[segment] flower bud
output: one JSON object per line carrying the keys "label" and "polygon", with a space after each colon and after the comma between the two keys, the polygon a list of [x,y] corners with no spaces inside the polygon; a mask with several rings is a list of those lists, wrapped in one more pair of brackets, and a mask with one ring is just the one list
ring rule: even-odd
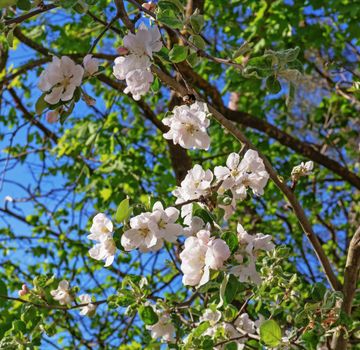
{"label": "flower bud", "polygon": [[58,120],[58,118],[59,114],[57,110],[51,110],[53,111],[49,111],[46,115],[46,118],[47,122],[52,124],[57,122]]}
{"label": "flower bud", "polygon": [[116,50],[119,55],[124,56],[128,54],[129,52],[129,51],[126,47],[122,46],[120,48],[119,46]]}
{"label": "flower bud", "polygon": [[153,12],[156,10],[156,4],[151,1],[143,4],[142,3],[142,7],[147,10]]}

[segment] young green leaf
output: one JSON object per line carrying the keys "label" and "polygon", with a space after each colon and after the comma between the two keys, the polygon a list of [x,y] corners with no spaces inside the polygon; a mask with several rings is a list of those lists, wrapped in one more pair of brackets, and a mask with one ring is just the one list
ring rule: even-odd
{"label": "young green leaf", "polygon": [[115,218],[117,222],[121,222],[125,221],[128,217],[130,208],[129,207],[129,199],[127,198],[123,200],[119,205],[116,212]]}
{"label": "young green leaf", "polygon": [[187,58],[188,52],[188,48],[184,46],[176,45],[174,45],[174,46],[169,53],[169,57],[172,62],[175,63],[181,62],[185,60]]}
{"label": "young green leaf", "polygon": [[147,306],[141,305],[139,308],[138,312],[141,320],[147,325],[153,325],[157,323],[158,321],[158,316],[155,312],[151,306]]}
{"label": "young green leaf", "polygon": [[262,342],[266,345],[270,347],[275,347],[279,345],[281,341],[282,336],[281,333],[281,329],[277,322],[273,320],[268,320],[264,322],[263,322],[261,326],[260,327],[260,338]]}

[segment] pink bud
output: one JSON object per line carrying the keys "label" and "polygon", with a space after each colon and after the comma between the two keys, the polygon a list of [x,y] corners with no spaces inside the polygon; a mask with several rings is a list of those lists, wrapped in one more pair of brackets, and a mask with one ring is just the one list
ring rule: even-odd
{"label": "pink bud", "polygon": [[156,8],[156,4],[154,2],[153,4],[151,0],[150,2],[142,4],[142,7],[149,11],[154,12]]}
{"label": "pink bud", "polygon": [[128,54],[129,52],[129,50],[125,47],[122,46],[118,48],[117,49],[118,54],[123,56]]}
{"label": "pink bud", "polygon": [[19,290],[21,291],[18,291],[18,295],[21,297],[26,295],[28,293],[23,290]]}
{"label": "pink bud", "polygon": [[51,123],[56,123],[58,119],[58,116],[59,114],[57,110],[53,110],[55,111],[50,111],[46,114],[46,118],[47,122],[53,124]]}

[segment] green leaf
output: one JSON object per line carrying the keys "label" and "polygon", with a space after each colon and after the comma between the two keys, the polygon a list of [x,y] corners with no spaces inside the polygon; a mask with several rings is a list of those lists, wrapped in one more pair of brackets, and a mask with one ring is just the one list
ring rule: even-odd
{"label": "green leaf", "polygon": [[210,326],[210,325],[209,321],[204,321],[206,322],[203,322],[197,327],[193,330],[192,335],[195,337],[200,337]]}
{"label": "green leaf", "polygon": [[139,308],[138,312],[141,320],[147,325],[153,325],[157,323],[158,321],[158,316],[155,312],[151,306],[147,306],[141,305]]}
{"label": "green leaf", "polygon": [[184,7],[180,1],[178,0],[160,0],[158,3],[158,7],[160,10],[164,10],[169,9],[176,11],[180,11],[181,14],[184,10]]}
{"label": "green leaf", "polygon": [[14,5],[17,3],[17,0],[0,0],[0,8],[3,8]]}
{"label": "green leaf", "polygon": [[243,71],[243,75],[246,77],[254,77],[260,79],[266,78],[271,75],[272,75],[273,71],[272,64],[272,59],[268,55],[264,55],[264,56],[252,58],[249,60],[246,66]]}
{"label": "green leaf", "polygon": [[237,278],[234,275],[230,274],[228,280],[225,290],[224,297],[224,305],[227,305],[231,303],[234,299],[237,294],[237,292],[239,288],[239,282]]}
{"label": "green leaf", "polygon": [[120,203],[117,209],[115,217],[116,221],[120,223],[125,221],[129,216],[129,210],[130,212],[129,203],[129,199],[127,198]]}
{"label": "green leaf", "polygon": [[164,11],[159,11],[157,15],[157,20],[162,23],[173,29],[182,29],[184,25],[182,20],[179,19],[176,15],[174,11],[170,10],[166,10]]}
{"label": "green leaf", "polygon": [[35,110],[37,115],[41,115],[42,113],[48,106],[47,102],[44,99],[46,95],[46,93],[45,93],[40,96],[35,105]]}
{"label": "green leaf", "polygon": [[199,34],[205,25],[204,16],[196,13],[196,14],[194,13],[190,18],[190,22],[191,26],[195,33]]}
{"label": "green leaf", "polygon": [[26,11],[30,10],[32,6],[31,7],[31,2],[28,0],[18,0],[17,5],[17,7],[21,10]]}
{"label": "green leaf", "polygon": [[194,52],[187,56],[187,61],[191,67],[195,67],[199,62],[199,59],[196,53]]}
{"label": "green leaf", "polygon": [[277,322],[273,320],[268,320],[264,322],[263,322],[261,326],[260,327],[260,338],[262,342],[266,345],[270,347],[275,347],[279,345],[281,341],[282,336],[281,331],[281,329]]}
{"label": "green leaf", "polygon": [[190,37],[189,40],[191,42],[199,49],[204,50],[206,48],[206,44],[202,37],[199,35],[194,35]]}
{"label": "green leaf", "polygon": [[275,94],[279,93],[281,90],[281,85],[280,83],[275,76],[271,76],[267,78],[266,82],[266,86],[270,93]]}
{"label": "green leaf", "polygon": [[174,63],[176,63],[184,61],[187,57],[188,53],[188,49],[186,46],[182,46],[175,44],[173,48],[170,50],[169,55],[170,60]]}
{"label": "green leaf", "polygon": [[231,252],[235,252],[239,245],[239,244],[237,235],[233,232],[229,231],[222,233],[221,239],[222,239],[225,241],[229,248]]}
{"label": "green leaf", "polygon": [[237,350],[238,348],[238,347],[236,342],[229,342],[231,343],[226,343],[224,349],[227,350]]}
{"label": "green leaf", "polygon": [[[0,281],[0,295],[2,296],[6,296],[8,295],[7,291],[7,287],[5,283],[1,280]],[[4,298],[0,298],[0,307],[2,307],[7,301],[8,300]]]}

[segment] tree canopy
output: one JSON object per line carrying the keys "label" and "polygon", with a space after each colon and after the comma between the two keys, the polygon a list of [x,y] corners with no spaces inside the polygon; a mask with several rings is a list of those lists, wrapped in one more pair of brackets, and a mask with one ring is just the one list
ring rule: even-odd
{"label": "tree canopy", "polygon": [[360,116],[360,6],[356,1],[246,0],[159,0],[153,3],[137,0],[0,0],[1,19],[0,60],[0,143],[2,150],[0,157],[0,349],[182,349],[280,349],[339,350],[360,348],[360,297],[358,280],[360,264]]}

